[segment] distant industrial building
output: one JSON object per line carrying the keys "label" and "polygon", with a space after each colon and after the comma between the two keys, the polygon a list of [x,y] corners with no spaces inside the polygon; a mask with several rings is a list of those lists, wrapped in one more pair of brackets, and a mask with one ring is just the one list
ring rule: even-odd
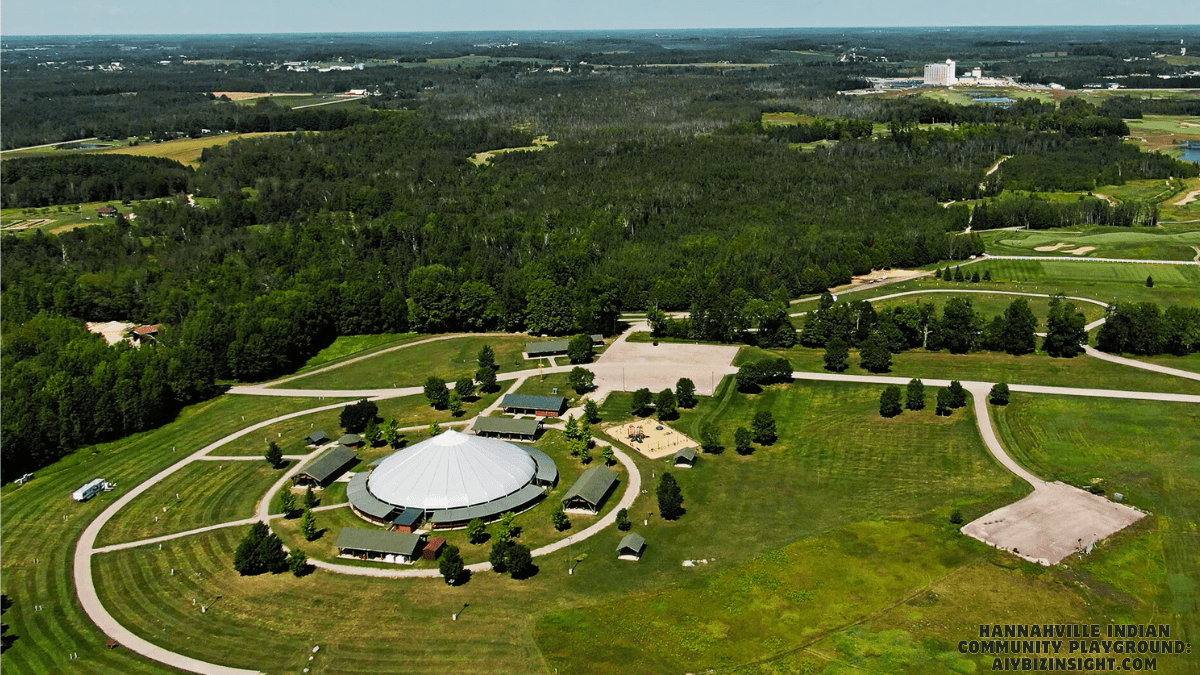
{"label": "distant industrial building", "polygon": [[956,66],[955,61],[948,59],[944,63],[926,64],[924,68],[924,85],[947,86],[956,84],[957,80],[956,75]]}

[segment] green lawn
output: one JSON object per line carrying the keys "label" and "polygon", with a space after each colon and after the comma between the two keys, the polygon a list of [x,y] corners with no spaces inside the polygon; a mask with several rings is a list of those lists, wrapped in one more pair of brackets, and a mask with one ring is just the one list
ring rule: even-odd
{"label": "green lawn", "polygon": [[424,339],[431,336],[415,333],[339,336],[331,345],[322,350],[312,357],[296,372],[302,373],[355,357],[361,356],[378,350]]}
{"label": "green lawn", "polygon": [[[1153,276],[1156,286],[1187,286],[1193,291],[1200,283],[1200,266],[1124,263],[1082,262],[1055,260],[990,260],[968,266],[971,271],[991,270],[994,279],[1005,281],[1028,281],[1048,283],[1052,286],[1062,285],[1066,282],[1126,282],[1131,283],[1144,282],[1147,276]],[[1106,300],[1102,297],[1095,299]]]}
{"label": "green lawn", "polygon": [[[935,304],[940,312],[946,302],[955,297],[964,297],[970,300],[975,310],[989,318],[1001,315],[1018,296],[998,294],[970,293],[955,294],[949,293],[938,293],[934,294],[904,296],[872,303],[873,308],[878,310],[901,305],[909,305],[918,302]],[[1038,330],[1044,330],[1049,311],[1050,298],[1042,298],[1024,297],[1039,320]],[[1073,301],[1078,311],[1083,312],[1088,323],[1104,316],[1105,309],[1098,305]],[[799,324],[803,325],[802,317]]]}
{"label": "green lawn", "polygon": [[[565,397],[568,401],[568,407],[573,407],[580,396],[567,384],[568,378],[568,373],[546,374],[543,379],[536,376],[528,377],[523,384],[511,393],[534,395],[555,395]],[[589,368],[589,364],[585,364],[581,367]]]}
{"label": "green lawn", "polygon": [[[947,352],[929,352],[917,349],[893,355],[890,376],[969,380],[1015,384],[1042,385],[1177,393],[1200,394],[1200,382],[1193,380],[1155,373],[1104,361],[1084,355],[1072,359],[1052,358],[1041,352],[1019,356],[1013,356],[998,352],[976,352],[968,354],[951,354]],[[824,372],[824,349],[798,346],[787,350],[770,350],[774,354],[787,357],[796,371]],[[858,350],[851,350],[846,375],[871,375],[859,367]],[[762,349],[745,347],[734,364],[739,364],[762,355]]]}
{"label": "green lawn", "polygon": [[476,370],[479,350],[486,344],[493,348],[500,373],[537,367],[536,361],[526,361],[521,357],[525,344],[533,340],[525,336],[503,335],[480,335],[435,341],[394,351],[325,372],[317,373],[287,382],[283,387],[318,389],[407,387],[423,385],[428,375],[435,375],[449,381],[472,376]]}
{"label": "green lawn", "polygon": [[[120,494],[192,452],[252,422],[314,406],[312,399],[225,396],[186,408],[175,421],[157,430],[136,434],[112,443],[85,448],[43,470],[26,486],[4,486],[0,533],[4,555],[1,561],[3,591],[15,605],[3,616],[12,634],[19,636],[13,647],[3,654],[4,671],[31,673],[89,672],[118,674],[176,672],[121,650],[104,649],[105,636],[87,620],[78,606],[70,578],[71,556],[83,528]],[[70,492],[97,476],[115,482],[119,488],[80,505],[70,499]],[[67,653],[76,650],[87,667],[68,662]],[[239,420],[244,412],[248,422]],[[35,612],[34,605],[45,607]]]}
{"label": "green lawn", "polygon": [[[285,455],[301,455],[311,453],[314,449],[307,447],[305,439],[314,430],[324,430],[331,440],[336,440],[344,431],[340,424],[341,408],[310,414],[278,422],[241,437],[221,447],[213,454],[226,456],[263,455],[270,441],[275,441]],[[478,414],[504,392],[509,383],[501,383],[501,390],[464,402],[463,415],[454,418],[448,410],[437,410],[429,406],[427,399],[421,394],[377,401],[378,416],[386,422],[395,417],[400,427],[423,426],[436,422],[441,424],[470,418]],[[332,399],[309,398],[313,408],[332,403]],[[255,396],[241,396],[242,399],[262,398]]]}
{"label": "green lawn", "polygon": [[[1133,598],[1129,612],[1157,610],[1159,622],[1173,623],[1172,637],[1194,642],[1200,637],[1200,539],[1196,530],[1200,515],[1200,435],[1200,408],[1194,405],[1161,402],[1090,400],[1014,394],[1010,405],[996,412],[996,426],[1001,438],[1015,459],[1042,477],[1079,485],[1097,483],[1109,493],[1122,492],[1130,505],[1148,511],[1153,519],[1136,535],[1119,540],[1119,545],[1105,545],[1080,564],[1084,582]],[[1200,663],[1193,649],[1192,668]]]}
{"label": "green lawn", "polygon": [[256,506],[272,484],[282,475],[284,469],[273,469],[264,461],[193,462],[137,497],[115,515],[101,531],[97,539],[98,546],[135,541],[240,519],[252,517]]}

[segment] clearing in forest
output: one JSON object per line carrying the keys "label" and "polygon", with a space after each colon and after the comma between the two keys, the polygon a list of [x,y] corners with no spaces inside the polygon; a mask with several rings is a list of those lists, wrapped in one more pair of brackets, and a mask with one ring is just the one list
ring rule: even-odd
{"label": "clearing in forest", "polygon": [[276,135],[293,132],[257,132],[255,133],[229,134],[191,139],[182,139],[157,143],[145,143],[140,145],[120,148],[108,151],[113,154],[122,154],[155,157],[164,157],[198,169],[200,156],[205,148],[223,146],[234,140]]}

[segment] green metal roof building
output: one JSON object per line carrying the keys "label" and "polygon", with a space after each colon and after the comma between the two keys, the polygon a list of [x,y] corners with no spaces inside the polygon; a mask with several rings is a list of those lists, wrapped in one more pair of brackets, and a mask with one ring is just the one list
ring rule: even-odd
{"label": "green metal roof building", "polygon": [[631,533],[622,538],[617,549],[619,559],[636,560],[640,558],[646,546],[645,540],[642,536],[635,533]]}
{"label": "green metal roof building", "polygon": [[542,425],[541,420],[536,418],[526,418],[518,419],[502,417],[479,417],[475,421],[472,428],[476,435],[508,439],[534,440]]}
{"label": "green metal roof building", "polygon": [[410,533],[354,528],[342,528],[334,545],[338,548],[340,554],[365,559],[377,559],[382,558],[390,562],[411,562],[419,555],[423,547],[423,536]]}
{"label": "green metal roof building", "polygon": [[340,445],[327,450],[304,466],[293,478],[294,484],[309,484],[321,487],[327,486],[331,482],[357,458],[354,449]]}
{"label": "green metal roof building", "polygon": [[673,463],[675,467],[689,468],[693,466],[698,458],[694,448],[686,447],[676,452],[673,458]]}
{"label": "green metal roof building", "polygon": [[507,414],[532,414],[545,417],[554,417],[560,415],[566,405],[566,397],[556,396],[530,395],[521,394],[506,394],[503,398],[501,404]]}
{"label": "green metal roof building", "polygon": [[565,339],[555,340],[526,343],[526,354],[530,357],[537,357],[554,355],[567,353],[569,345],[569,340]]}
{"label": "green metal roof building", "polygon": [[604,466],[596,466],[584,472],[565,494],[562,500],[564,509],[598,513],[607,497],[619,481],[617,474]]}

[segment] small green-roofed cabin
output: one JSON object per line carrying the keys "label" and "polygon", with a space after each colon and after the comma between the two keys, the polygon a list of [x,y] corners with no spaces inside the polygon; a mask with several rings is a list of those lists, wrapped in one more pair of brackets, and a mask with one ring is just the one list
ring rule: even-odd
{"label": "small green-roofed cabin", "polygon": [[329,439],[326,433],[322,430],[316,430],[306,437],[307,444],[314,446],[320,445],[328,441]]}
{"label": "small green-roofed cabin", "polygon": [[356,434],[349,434],[349,433],[340,437],[337,442],[342,445],[350,447],[357,447],[363,444],[363,438]]}
{"label": "small green-roofed cabin", "polygon": [[339,551],[340,556],[405,564],[413,562],[420,554],[424,547],[424,537],[417,534],[355,528],[342,528],[334,545]]}
{"label": "small green-roofed cabin", "polygon": [[507,414],[530,414],[542,417],[558,417],[566,407],[566,398],[559,396],[552,396],[517,394],[506,394],[503,398],[501,404]]}
{"label": "small green-roofed cabin", "polygon": [[646,547],[646,543],[644,539],[641,535],[635,533],[631,533],[622,538],[617,548],[618,558],[624,560],[639,560]]}
{"label": "small green-roofed cabin", "polygon": [[327,450],[304,466],[293,478],[294,484],[321,488],[326,487],[345,471],[357,458],[355,450],[344,445],[340,445]]}
{"label": "small green-roofed cabin", "polygon": [[606,499],[619,481],[618,475],[606,467],[596,466],[585,471],[567,491],[562,499],[564,509],[569,511],[594,514],[599,513]]}
{"label": "small green-roofed cabin", "polygon": [[534,416],[520,419],[501,417],[479,417],[474,421],[473,428],[476,435],[480,436],[513,440],[534,441],[542,426],[542,421]]}
{"label": "small green-roofed cabin", "polygon": [[558,355],[567,353],[569,345],[569,340],[563,339],[526,343],[526,353],[528,357],[533,358],[548,356]]}
{"label": "small green-roofed cabin", "polygon": [[673,466],[683,468],[689,468],[693,467],[698,458],[694,448],[686,447],[676,452],[673,459]]}

